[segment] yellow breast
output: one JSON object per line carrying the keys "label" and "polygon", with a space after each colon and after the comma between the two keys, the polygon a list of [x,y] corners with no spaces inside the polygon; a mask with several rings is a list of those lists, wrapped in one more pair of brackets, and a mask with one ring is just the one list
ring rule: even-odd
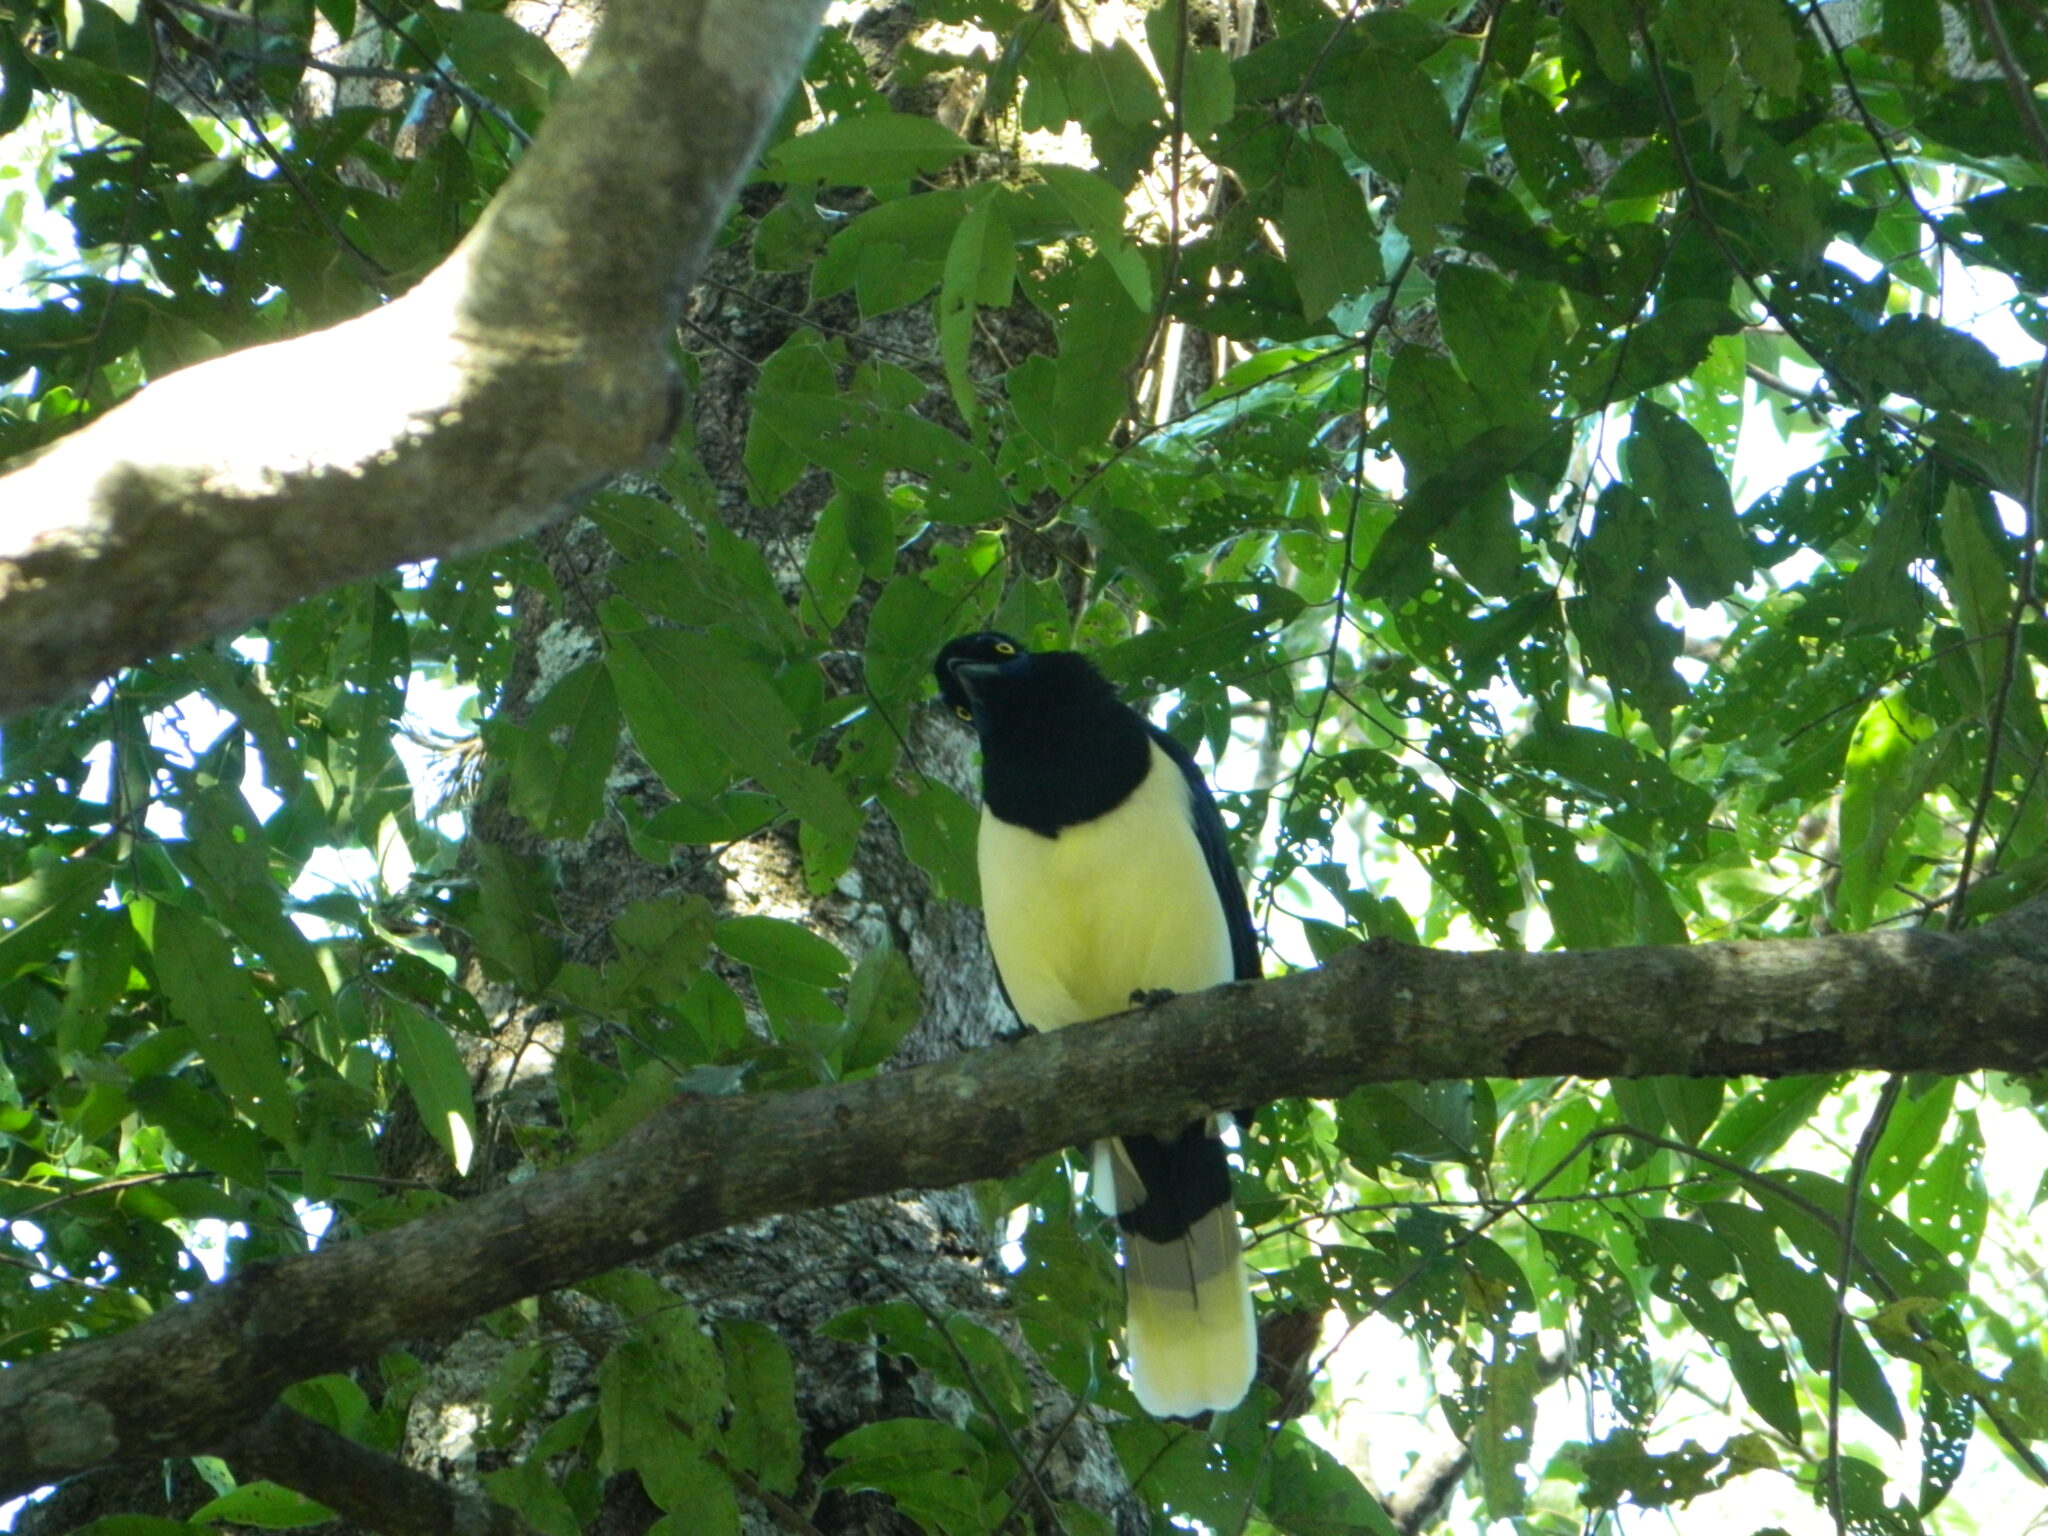
{"label": "yellow breast", "polygon": [[978,851],[986,927],[996,964],[1021,1020],[1044,1030],[1127,1010],[1133,991],[1195,992],[1231,979],[1234,973],[1227,922],[1194,828],[1187,783],[1174,762],[1154,742],[1146,778],[1126,800],[1106,815],[1048,838],[982,813]]}

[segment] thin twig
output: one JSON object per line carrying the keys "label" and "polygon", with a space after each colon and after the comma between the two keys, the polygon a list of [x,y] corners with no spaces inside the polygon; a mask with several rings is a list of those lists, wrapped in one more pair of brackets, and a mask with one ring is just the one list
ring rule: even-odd
{"label": "thin twig", "polygon": [[289,25],[199,0],[151,0],[151,3],[164,5],[204,19],[227,25],[281,36],[292,35],[293,30]]}
{"label": "thin twig", "polygon": [[1827,1441],[1826,1461],[1830,1506],[1838,1536],[1846,1536],[1848,1525],[1843,1491],[1840,1446],[1840,1419],[1842,1363],[1848,1317],[1845,1301],[1854,1261],[1852,1246],[1871,1158],[1895,1108],[1906,1078],[1896,1073],[1889,1075],[1861,1135],[1851,1163],[1844,1200],[1841,1253],[1834,1278],[1834,1303],[1831,1317],[1828,1354]]}
{"label": "thin twig", "polygon": [[2032,85],[2015,51],[1993,0],[1974,0],[1974,8],[1999,65],[2000,73],[2014,107],[2041,163],[2048,167],[2048,129],[2037,106]]}

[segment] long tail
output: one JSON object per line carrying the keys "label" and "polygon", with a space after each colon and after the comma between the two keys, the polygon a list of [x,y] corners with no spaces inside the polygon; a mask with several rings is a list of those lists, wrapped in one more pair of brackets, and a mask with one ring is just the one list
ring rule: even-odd
{"label": "long tail", "polygon": [[1096,1199],[1116,1214],[1122,1227],[1128,1300],[1127,1357],[1133,1389],[1142,1407],[1158,1417],[1182,1417],[1234,1407],[1247,1394],[1257,1363],[1256,1329],[1238,1228],[1230,1198],[1226,1150],[1198,1123],[1174,1140],[1138,1136],[1096,1145]]}

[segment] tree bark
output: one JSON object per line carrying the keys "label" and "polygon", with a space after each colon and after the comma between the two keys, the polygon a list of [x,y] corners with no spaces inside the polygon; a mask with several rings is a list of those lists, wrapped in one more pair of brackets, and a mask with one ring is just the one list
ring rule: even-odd
{"label": "tree bark", "polygon": [[669,1243],[767,1216],[1008,1173],[1034,1157],[1107,1134],[1183,1123],[1205,1109],[1291,1096],[1340,1094],[1364,1082],[1463,1076],[1733,1074],[1853,1070],[2034,1072],[2048,1065],[2048,899],[2040,899],[1964,935],[1915,932],[1584,952],[1460,954],[1367,943],[1311,973],[1217,989],[1099,1023],[856,1082],[785,1094],[680,1098],[607,1150],[442,1214],[284,1264],[257,1266],[123,1334],[68,1349],[0,1374],[0,1498],[104,1463],[201,1451],[261,1414],[289,1382],[362,1361],[399,1341],[654,1253]]}
{"label": "tree bark", "polygon": [[793,82],[824,10],[824,0],[615,0],[588,57],[503,192],[456,251],[410,294],[356,320],[293,340],[235,353],[171,375],[0,480],[0,718],[65,697],[123,665],[258,618],[301,596],[396,564],[497,543],[556,518],[609,476],[643,462],[673,431],[680,396],[668,350],[683,299]]}

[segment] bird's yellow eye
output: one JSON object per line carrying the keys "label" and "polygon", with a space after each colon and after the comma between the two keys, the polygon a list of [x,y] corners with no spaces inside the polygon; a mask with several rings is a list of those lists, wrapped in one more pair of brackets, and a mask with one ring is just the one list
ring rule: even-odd
{"label": "bird's yellow eye", "polygon": [[962,720],[971,722],[973,718],[973,712],[969,707],[963,706],[955,706],[955,714]]}
{"label": "bird's yellow eye", "polygon": [[1018,654],[1018,649],[1015,645],[1000,641],[994,644],[993,648],[998,655],[1009,656]]}

